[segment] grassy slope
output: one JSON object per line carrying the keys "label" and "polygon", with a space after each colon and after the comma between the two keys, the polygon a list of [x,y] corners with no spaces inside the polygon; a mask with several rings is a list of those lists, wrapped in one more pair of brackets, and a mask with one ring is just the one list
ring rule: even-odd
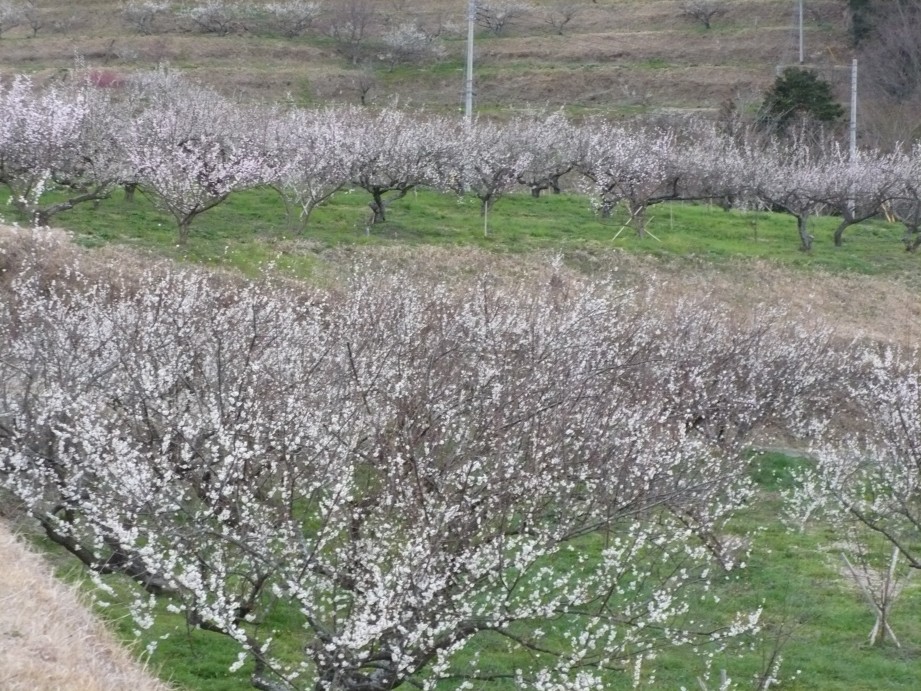
{"label": "grassy slope", "polygon": [[[794,218],[765,212],[726,212],[714,205],[684,203],[666,204],[649,207],[647,233],[643,238],[624,225],[627,216],[619,210],[606,220],[593,214],[587,198],[577,194],[545,195],[536,200],[525,194],[512,194],[497,201],[485,224],[475,200],[419,190],[392,204],[387,222],[368,227],[368,196],[358,189],[341,192],[315,211],[303,232],[287,225],[279,196],[267,189],[234,194],[226,202],[194,220],[189,246],[177,249],[176,256],[222,261],[244,268],[278,252],[298,254],[307,262],[312,251],[342,245],[428,244],[448,247],[473,245],[493,251],[519,253],[535,250],[557,250],[572,253],[625,249],[666,257],[698,258],[720,262],[734,258],[756,258],[774,260],[788,266],[867,274],[907,276],[915,272],[916,256],[904,251],[901,242],[902,226],[874,220],[848,229],[844,248],[834,248],[831,236],[837,220],[818,216],[811,220],[811,231],[816,237],[812,253],[799,252]],[[127,203],[118,192],[97,207],[85,205],[55,217],[58,224],[76,230],[87,244],[114,240],[166,250],[176,239],[175,227],[171,217],[158,213],[142,195]]]}
{"label": "grassy slope", "polygon": [[[514,23],[501,38],[482,33],[477,43],[477,107],[484,113],[530,106],[566,106],[574,112],[630,113],[662,109],[716,109],[729,97],[746,104],[756,99],[773,78],[776,66],[796,59],[792,6],[787,0],[731,0],[729,13],[715,21],[710,32],[680,15],[677,0],[575,0],[581,9],[560,37],[544,21],[539,9],[559,4],[554,0],[539,0],[536,10]],[[121,73],[166,62],[229,91],[272,100],[288,96],[303,104],[329,101],[357,101],[358,70],[342,57],[323,31],[328,16],[303,38],[291,39],[249,32],[225,37],[184,33],[175,25],[164,25],[165,32],[149,36],[132,35],[120,21],[117,0],[71,3],[49,0],[40,4],[48,20],[34,39],[27,27],[13,28],[0,38],[0,70],[5,73],[25,71],[49,78],[72,66],[75,53],[83,55],[89,67]],[[465,44],[464,19],[466,0],[438,0],[410,3],[400,0],[376,0],[381,12],[376,27],[378,35],[386,24],[415,18],[430,26],[446,20],[455,28],[446,34],[447,55],[441,63],[389,69],[372,44],[369,55],[376,82],[369,96],[378,104],[395,99],[443,111],[460,109]],[[806,37],[807,59],[846,93],[845,75],[831,68],[845,61],[846,29],[839,1],[815,0],[807,4]]]}

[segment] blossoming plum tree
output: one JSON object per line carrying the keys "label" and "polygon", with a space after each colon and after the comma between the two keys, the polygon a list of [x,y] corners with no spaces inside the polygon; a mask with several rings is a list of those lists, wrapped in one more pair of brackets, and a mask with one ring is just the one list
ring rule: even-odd
{"label": "blossoming plum tree", "polygon": [[556,193],[561,192],[560,179],[585,161],[588,154],[588,139],[585,135],[586,130],[577,126],[565,117],[560,111],[544,115],[516,118],[506,128],[507,134],[514,139],[520,150],[531,153],[527,163],[517,176],[518,183],[529,188],[533,197],[539,197],[540,193],[549,189]]}
{"label": "blossoming plum tree", "polygon": [[824,207],[823,194],[827,186],[826,170],[823,166],[821,150],[817,150],[802,141],[792,144],[782,141],[773,141],[764,149],[748,149],[750,165],[755,172],[752,184],[752,190],[754,197],[770,208],[784,211],[796,219],[801,251],[807,252],[811,250],[814,237],[808,230],[808,219]]}
{"label": "blossoming plum tree", "polygon": [[326,201],[349,181],[356,164],[357,143],[352,136],[356,133],[347,127],[348,120],[339,109],[329,108],[315,111],[296,109],[278,118],[273,127],[273,136],[269,137],[268,153],[274,162],[271,168],[273,172],[270,183],[284,199],[291,220],[293,207],[299,209],[300,228],[305,228],[314,209]]}
{"label": "blossoming plum tree", "polygon": [[628,128],[605,122],[595,122],[591,132],[590,155],[583,172],[591,182],[591,194],[602,214],[608,214],[613,206],[622,201],[626,204],[630,223],[641,236],[646,228],[646,211],[650,205],[680,198],[679,187],[685,172],[677,140],[677,132],[672,128]]}
{"label": "blossoming plum tree", "polygon": [[134,102],[138,107],[121,136],[130,178],[138,182],[143,192],[151,196],[156,205],[176,219],[179,243],[187,242],[192,221],[199,215],[223,202],[231,192],[267,183],[272,177],[265,138],[254,133],[244,111],[214,92],[167,74],[153,74],[138,83]]}
{"label": "blossoming plum tree", "polygon": [[921,536],[921,455],[918,444],[921,433],[921,369],[917,350],[868,345],[855,352],[847,378],[852,403],[847,430],[835,429],[833,434],[825,433],[812,450],[813,463],[799,472],[796,485],[786,494],[792,513],[801,524],[820,514],[832,524],[847,568],[875,612],[877,619],[869,638],[871,645],[889,637],[897,645],[901,645],[889,622],[894,604],[904,584],[906,565],[909,574],[921,568],[921,551],[918,547]]}
{"label": "blossoming plum tree", "polygon": [[858,151],[855,157],[844,153],[839,146],[834,146],[826,155],[822,164],[824,181],[819,196],[824,205],[841,219],[833,234],[834,246],[842,246],[847,228],[879,215],[883,207],[900,193],[899,161],[903,158],[898,154],[884,154],[878,151]]}
{"label": "blossoming plum tree", "polygon": [[442,176],[442,185],[460,195],[471,193],[480,201],[480,212],[484,219],[484,232],[488,232],[488,211],[494,203],[517,186],[519,176],[524,174],[535,153],[524,148],[508,126],[483,120],[478,120],[465,127],[455,129],[452,139],[447,175]]}
{"label": "blossoming plum tree", "polygon": [[904,243],[907,251],[916,251],[921,244],[921,146],[915,144],[909,152],[898,152],[893,155],[897,181],[896,190],[886,206],[890,214],[905,226]]}
{"label": "blossoming plum tree", "polygon": [[451,140],[452,127],[438,118],[414,117],[404,111],[387,109],[370,116],[360,108],[340,111],[345,124],[349,130],[347,135],[355,149],[352,159],[351,183],[371,194],[371,224],[386,221],[386,209],[395,201],[402,198],[412,189],[423,184],[434,184],[439,178],[439,171],[444,164]]}
{"label": "blossoming plum tree", "polygon": [[[88,201],[96,201],[108,195],[117,178],[121,163],[121,151],[114,133],[117,129],[114,113],[106,94],[83,81],[64,87],[37,88],[29,77],[19,76],[0,90],[0,182],[10,190],[12,206],[30,223],[43,227],[56,214]],[[63,190],[69,193],[64,200],[49,202],[43,196],[50,190]]]}
{"label": "blossoming plum tree", "polygon": [[[454,287],[362,265],[349,285],[333,294],[261,283],[236,285],[198,271],[150,269],[140,277],[112,273],[103,284],[75,267],[64,281],[42,282],[39,262],[47,241],[14,280],[1,319],[9,337],[0,347],[0,481],[57,541],[97,573],[123,572],[142,587],[132,607],[140,629],[150,625],[151,593],[197,626],[235,639],[257,688],[384,691],[406,684],[432,689],[441,678],[485,684],[509,679],[533,688],[603,688],[605,676],[650,661],[663,645],[716,646],[757,626],[757,612],[729,619],[690,613],[689,603],[707,597],[709,584],[745,559],[724,545],[725,523],[750,494],[743,450],[754,429],[794,416],[814,368],[814,335],[780,331],[770,321],[738,327],[702,302],[664,314],[602,282],[553,277],[537,287],[480,278]],[[459,653],[485,638],[493,645],[526,652],[529,662],[504,670]],[[298,623],[281,653],[271,614],[282,607]]]}

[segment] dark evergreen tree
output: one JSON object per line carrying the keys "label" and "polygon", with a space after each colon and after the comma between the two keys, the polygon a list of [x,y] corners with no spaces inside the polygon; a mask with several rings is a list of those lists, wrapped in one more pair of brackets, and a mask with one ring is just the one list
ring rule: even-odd
{"label": "dark evergreen tree", "polygon": [[790,123],[799,118],[804,118],[823,123],[832,123],[843,116],[845,110],[835,99],[829,83],[820,77],[813,71],[796,67],[788,67],[777,78],[765,95],[761,113],[761,120],[766,125],[775,127],[779,131],[786,130]]}
{"label": "dark evergreen tree", "polygon": [[850,28],[851,39],[854,47],[858,46],[864,41],[871,36],[874,27],[873,16],[873,4],[872,0],[848,0],[848,6],[851,21]]}

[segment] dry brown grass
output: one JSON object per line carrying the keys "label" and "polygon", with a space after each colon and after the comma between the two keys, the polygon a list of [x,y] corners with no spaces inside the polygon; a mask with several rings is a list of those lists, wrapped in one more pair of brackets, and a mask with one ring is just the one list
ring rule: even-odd
{"label": "dry brown grass", "polygon": [[[331,285],[340,279],[344,267],[382,262],[436,279],[463,280],[484,271],[515,281],[546,283],[553,274],[577,277],[588,274],[613,278],[626,289],[635,289],[663,307],[688,298],[711,300],[744,320],[755,311],[780,307],[789,317],[805,324],[829,324],[842,340],[861,339],[905,345],[916,344],[921,338],[921,306],[917,299],[918,287],[896,278],[789,269],[767,261],[743,260],[718,264],[689,260],[667,260],[613,250],[569,255],[561,266],[561,256],[552,252],[535,252],[524,255],[499,255],[473,247],[442,247],[421,245],[412,247],[346,247],[320,251],[326,267],[322,279]],[[310,244],[295,240],[285,249],[294,253],[314,252]]]}
{"label": "dry brown grass", "polygon": [[[460,280],[487,271],[512,280],[543,282],[553,272],[576,274],[613,275],[626,286],[650,292],[664,301],[690,296],[705,296],[740,314],[764,306],[784,306],[793,318],[824,321],[835,326],[841,336],[905,344],[921,341],[921,306],[917,299],[918,285],[890,277],[798,271],[766,261],[745,260],[718,264],[690,260],[670,261],[613,250],[571,254],[565,261],[574,268],[567,268],[555,252],[538,252],[522,255],[499,255],[476,247],[394,246],[324,248],[307,241],[295,238],[278,246],[279,251],[301,254],[316,254],[323,267],[314,272],[322,283],[334,286],[353,265],[382,262],[436,279]],[[120,281],[129,288],[136,287],[130,277],[163,261],[128,248],[109,246],[91,251],[76,248],[65,231],[24,229],[0,226],[0,296],[31,256],[42,256],[40,284],[62,280],[66,268],[76,266],[88,280],[112,281],[111,266],[120,267]],[[238,280],[228,273],[222,280]]]}
{"label": "dry brown grass", "polygon": [[659,282],[663,293],[674,295],[706,295],[742,316],[755,310],[770,307],[780,307],[786,311],[789,319],[795,319],[804,324],[828,324],[841,340],[861,339],[909,346],[917,343],[921,335],[921,305],[917,300],[917,287],[895,279],[877,276],[833,274],[818,271],[804,272],[785,268],[770,262],[750,261],[715,265],[674,262],[664,263],[653,258],[629,257],[626,262],[633,267],[632,271],[646,281],[652,276]]}
{"label": "dry brown grass", "polygon": [[52,578],[49,566],[17,540],[5,524],[0,523],[0,623],[0,687],[6,691],[125,691],[167,691],[170,687],[152,678],[87,610],[76,592]]}
{"label": "dry brown grass", "polygon": [[[715,109],[726,99],[760,94],[773,79],[777,65],[794,59],[793,11],[789,0],[733,0],[730,11],[707,32],[680,14],[678,0],[577,0],[583,9],[559,37],[536,10],[510,27],[506,35],[496,38],[483,33],[477,43],[477,105],[491,112],[523,106],[578,106],[602,113],[664,108]],[[357,70],[337,52],[320,27],[306,37],[292,40],[246,32],[235,36],[213,36],[182,33],[175,24],[170,32],[151,36],[134,35],[120,21],[118,0],[81,2],[78,9],[63,0],[49,0],[41,4],[53,23],[32,39],[26,27],[11,29],[0,41],[0,72],[26,71],[47,78],[61,77],[72,66],[75,53],[84,56],[89,67],[128,72],[166,62],[226,91],[263,99],[279,99],[289,93],[299,103],[357,102]],[[380,81],[370,94],[372,101],[385,104],[394,97],[433,109],[456,110],[461,104],[463,32],[455,32],[446,43],[452,69],[424,65],[391,73],[375,47],[368,55]],[[847,81],[832,66],[846,61],[846,19],[838,0],[815,0],[808,3],[807,46],[810,62],[845,92]],[[402,0],[376,0],[382,12],[378,26],[418,18],[429,25],[443,18],[462,28],[467,2],[437,0],[409,3]],[[550,6],[563,0],[532,0],[536,6]]]}

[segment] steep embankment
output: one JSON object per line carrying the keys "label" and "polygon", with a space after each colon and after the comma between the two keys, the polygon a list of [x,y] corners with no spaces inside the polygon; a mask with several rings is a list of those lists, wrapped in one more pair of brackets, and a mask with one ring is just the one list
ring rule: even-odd
{"label": "steep embankment", "polygon": [[105,628],[85,607],[75,591],[54,579],[47,563],[17,540],[4,522],[0,521],[0,659],[0,687],[6,691],[66,690],[71,691],[167,691],[168,687],[152,678],[113,638]]}

